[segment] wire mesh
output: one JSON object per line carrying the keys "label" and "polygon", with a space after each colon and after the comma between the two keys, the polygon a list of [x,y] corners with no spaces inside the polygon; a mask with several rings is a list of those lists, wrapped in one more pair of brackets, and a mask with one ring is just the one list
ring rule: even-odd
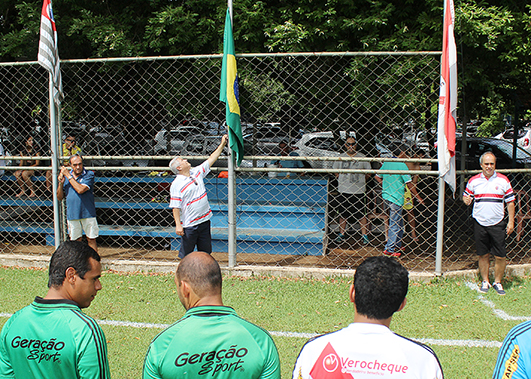
{"label": "wire mesh", "polygon": [[[432,272],[435,268],[435,245],[438,185],[433,161],[438,98],[439,53],[318,53],[306,54],[239,55],[238,62],[245,158],[236,175],[238,265],[354,268],[367,256],[381,254],[385,245],[388,219],[379,184],[374,177],[383,160],[391,158],[399,143],[412,147],[408,169],[425,204],[414,202],[412,210],[404,212],[404,264],[411,270]],[[63,143],[72,140],[85,157],[85,166],[96,173],[95,196],[100,235],[97,242],[102,256],[136,260],[176,260],[179,243],[168,201],[172,175],[166,167],[174,155],[188,157],[193,165],[198,165],[216,149],[225,130],[225,105],[219,101],[220,56],[205,56],[69,61],[61,62],[65,97],[61,111]],[[50,173],[50,145],[47,72],[35,63],[0,64],[2,86],[0,100],[1,141],[6,153],[1,191],[2,252],[44,253],[43,245],[53,245],[53,217]],[[469,210],[460,200],[459,190],[455,200],[449,192],[446,196],[443,271],[476,267]],[[227,261],[227,180],[223,175],[228,163],[225,156],[220,158],[205,182],[213,214],[212,227],[214,253],[219,261]],[[514,173],[513,186],[518,193],[518,233],[508,238],[509,262],[526,263],[530,233],[524,222],[530,217],[525,174]],[[341,175],[351,182],[364,181],[362,210],[346,207],[337,184]],[[347,143],[354,137],[358,156],[349,159]],[[26,143],[31,136],[35,145]]]}

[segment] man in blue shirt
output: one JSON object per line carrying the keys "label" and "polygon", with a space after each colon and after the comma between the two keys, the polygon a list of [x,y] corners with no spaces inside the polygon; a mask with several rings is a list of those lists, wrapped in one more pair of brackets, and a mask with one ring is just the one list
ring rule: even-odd
{"label": "man in blue shirt", "polygon": [[[270,163],[280,168],[305,168],[302,162],[298,160],[284,160],[278,159],[280,160],[275,160]],[[283,141],[279,143],[280,154],[282,157],[289,156],[299,156],[296,152],[292,151],[290,146],[287,142]],[[283,178],[296,177],[303,174],[296,172],[292,173],[288,172],[277,172],[274,176],[279,178]]]}
{"label": "man in blue shirt", "polygon": [[94,189],[94,172],[85,170],[82,157],[78,154],[74,154],[69,158],[70,167],[62,166],[58,179],[62,185],[58,185],[57,194],[59,200],[66,198],[67,218],[70,240],[81,240],[83,230],[87,238],[88,245],[97,251],[97,246],[96,239],[99,234],[99,230],[96,218],[96,213],[93,189]]}

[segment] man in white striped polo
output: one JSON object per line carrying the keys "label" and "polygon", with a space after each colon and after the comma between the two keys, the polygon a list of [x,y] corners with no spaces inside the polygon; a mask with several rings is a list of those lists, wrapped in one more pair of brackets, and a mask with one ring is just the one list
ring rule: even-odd
{"label": "man in white striped polo", "polygon": [[[463,195],[463,202],[467,205],[474,203],[472,216],[474,220],[474,234],[478,259],[479,272],[482,278],[482,284],[479,291],[486,294],[491,286],[499,295],[506,295],[501,283],[506,265],[506,257],[505,236],[511,234],[514,229],[515,207],[514,203],[515,197],[510,181],[505,175],[495,172],[496,160],[495,154],[489,151],[483,154],[480,158],[482,173],[473,176],[468,182]],[[494,283],[490,285],[489,276],[490,255],[495,255],[494,276]],[[504,204],[507,204],[508,220],[506,226],[504,220]]]}

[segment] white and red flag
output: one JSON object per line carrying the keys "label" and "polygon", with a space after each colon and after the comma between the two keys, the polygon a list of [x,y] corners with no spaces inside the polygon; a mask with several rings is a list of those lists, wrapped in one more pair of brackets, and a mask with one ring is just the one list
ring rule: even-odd
{"label": "white and red flag", "polygon": [[437,147],[439,170],[439,174],[451,188],[454,193],[456,184],[455,169],[455,136],[457,116],[457,57],[455,40],[454,35],[454,7],[453,0],[444,0],[444,19],[443,42],[441,63],[440,89],[438,119],[438,139]]}
{"label": "white and red flag", "polygon": [[53,13],[51,0],[44,0],[41,16],[40,36],[38,57],[38,61],[42,66],[48,70],[51,75],[51,79],[53,83],[53,96],[55,104],[59,107],[63,97],[62,82],[60,68],[60,64],[58,52],[57,37],[57,32]]}

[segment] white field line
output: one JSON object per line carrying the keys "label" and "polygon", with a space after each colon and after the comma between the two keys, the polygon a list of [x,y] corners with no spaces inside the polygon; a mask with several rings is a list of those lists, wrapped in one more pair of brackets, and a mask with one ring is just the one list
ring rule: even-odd
{"label": "white field line", "polygon": [[[486,299],[480,292],[478,298],[483,304],[492,309],[494,315],[502,319],[507,321],[511,320],[522,321],[526,321],[531,320],[531,316],[512,316],[508,314],[504,311],[500,309],[497,309],[495,304],[491,301]],[[476,283],[468,282],[465,284],[472,290],[478,292],[479,288]]]}
{"label": "white field line", "polygon": [[[415,340],[422,343],[430,345],[451,346],[476,347],[485,347],[498,348],[501,346],[501,342],[496,341],[476,340],[457,340],[435,339],[418,339],[412,338]],[[123,327],[164,329],[171,325],[169,324],[146,323],[136,322],[120,321],[108,320],[96,320],[100,325],[119,326]],[[284,332],[279,331],[270,331],[269,333],[274,336],[293,338],[300,338],[309,339],[319,335],[320,334],[310,333]],[[8,318],[13,315],[9,313],[0,313],[0,318]]]}

